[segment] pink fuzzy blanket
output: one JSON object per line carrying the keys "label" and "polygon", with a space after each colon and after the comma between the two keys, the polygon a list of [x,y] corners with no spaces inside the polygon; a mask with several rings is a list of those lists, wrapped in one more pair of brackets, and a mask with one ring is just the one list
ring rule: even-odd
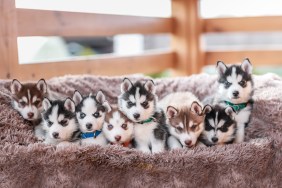
{"label": "pink fuzzy blanket", "polygon": [[[246,142],[239,144],[182,150],[167,151],[163,153],[153,155],[145,154],[135,150],[114,146],[101,147],[97,146],[72,146],[68,148],[60,148],[36,142],[32,129],[28,122],[24,121],[16,111],[12,109],[9,98],[0,94],[0,187],[186,187],[282,187],[282,82],[281,78],[272,74],[254,77],[255,85],[253,118],[247,130]],[[51,92],[61,97],[71,96],[76,88],[83,94],[94,93],[102,89],[111,103],[115,103],[120,92],[121,77],[100,77],[85,75],[83,76],[69,76],[53,78],[47,81]],[[216,89],[216,77],[203,74],[182,78],[156,79],[157,93],[161,99],[166,94],[176,91],[191,91],[201,99],[213,94]],[[10,80],[0,80],[0,90],[7,93]]]}

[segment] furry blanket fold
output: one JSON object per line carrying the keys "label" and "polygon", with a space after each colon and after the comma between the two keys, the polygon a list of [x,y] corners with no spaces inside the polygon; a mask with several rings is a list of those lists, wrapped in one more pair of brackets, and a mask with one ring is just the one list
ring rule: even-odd
{"label": "furry blanket fold", "polygon": [[[0,94],[0,187],[275,187],[281,187],[282,171],[282,79],[272,74],[255,77],[254,107],[252,120],[246,131],[246,142],[239,144],[203,148],[199,147],[192,149],[167,151],[163,153],[151,155],[142,153],[136,150],[113,146],[102,147],[98,146],[73,146],[66,148],[56,147],[39,143],[33,135],[32,127],[11,107],[9,98]],[[121,77],[100,77],[85,75],[83,76],[69,76],[54,78],[47,81],[50,91],[58,97],[71,96],[76,88],[83,94],[95,93],[102,88],[110,103],[116,103],[116,97],[120,92]],[[160,98],[174,91],[191,91],[202,100],[206,97],[214,94],[217,86],[216,77],[203,74],[182,78],[156,79],[157,93]],[[2,80],[0,86],[2,92],[9,93],[8,88],[10,81]],[[132,77],[132,80],[147,78],[141,77]]]}

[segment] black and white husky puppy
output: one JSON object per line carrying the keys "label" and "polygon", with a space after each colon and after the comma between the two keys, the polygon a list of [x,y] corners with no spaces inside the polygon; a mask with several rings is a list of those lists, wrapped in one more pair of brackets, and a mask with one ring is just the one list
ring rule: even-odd
{"label": "black and white husky puppy", "polygon": [[226,106],[232,106],[236,113],[234,117],[237,124],[237,131],[235,141],[235,143],[239,143],[244,141],[245,131],[245,127],[247,127],[251,117],[251,113],[253,106],[253,102],[252,98],[253,92],[252,66],[249,59],[244,59],[241,65],[235,65],[227,66],[221,61],[217,62],[217,69],[219,76],[218,82],[219,84],[218,92],[214,100],[214,104],[218,104]]}
{"label": "black and white husky puppy", "polygon": [[230,144],[234,142],[235,141],[236,133],[236,126],[237,128],[236,122],[233,118],[237,115],[236,114],[233,108],[229,106],[230,107],[223,107],[219,105],[214,105],[216,106],[210,107],[211,111],[206,114],[204,124],[204,130],[201,135],[199,141],[200,139],[200,142],[207,146]]}
{"label": "black and white husky puppy", "polygon": [[80,133],[77,121],[75,115],[75,105],[73,101],[69,98],[63,101],[59,100],[51,101],[49,99],[45,98],[43,101],[43,106],[44,110],[42,113],[43,119],[42,126],[44,127],[45,133],[45,140],[44,142],[48,144],[53,144],[55,145],[78,141]]}
{"label": "black and white husky puppy", "polygon": [[204,107],[196,96],[190,92],[175,92],[177,93],[172,93],[166,96],[159,102],[159,106],[166,112],[167,121],[168,128],[170,135],[168,139],[168,145],[169,149],[182,148],[191,148],[197,144],[198,138],[204,129],[204,122],[205,114],[211,110],[210,106],[208,105]]}
{"label": "black and white husky puppy", "polygon": [[106,101],[105,96],[102,91],[97,91],[99,92],[95,95],[90,94],[90,95],[84,97],[77,91],[76,90],[73,96],[73,101],[75,102],[76,106],[76,115],[81,133],[81,144],[93,144],[104,145],[108,144],[102,132],[102,128],[105,118],[106,114],[110,112],[111,108],[108,102]]}
{"label": "black and white husky puppy", "polygon": [[103,133],[110,144],[122,145],[122,146],[126,147],[130,147],[133,145],[131,144],[133,137],[134,127],[134,123],[129,119],[120,111],[118,109],[116,106],[111,106],[112,109],[110,113],[107,114],[103,125]]}
{"label": "black and white husky puppy", "polygon": [[161,109],[157,109],[157,104],[158,98],[157,98],[155,86],[152,80],[149,80],[144,83],[139,82],[139,81],[133,84],[128,78],[125,78],[121,85],[121,93],[118,97],[118,104],[119,108],[130,120],[134,122],[134,137],[136,148],[144,152],[151,153],[155,153],[164,151],[166,147],[166,142],[168,134],[166,125],[165,124],[165,117],[164,113]]}

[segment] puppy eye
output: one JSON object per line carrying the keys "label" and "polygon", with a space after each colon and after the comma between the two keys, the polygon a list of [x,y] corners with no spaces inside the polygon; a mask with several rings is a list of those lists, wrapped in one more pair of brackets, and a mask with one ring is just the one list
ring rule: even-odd
{"label": "puppy eye", "polygon": [[217,129],[220,130],[222,132],[227,132],[228,131],[226,127],[221,127]]}
{"label": "puppy eye", "polygon": [[231,83],[227,81],[226,80],[224,84],[225,86],[226,87],[232,86],[231,85]]}
{"label": "puppy eye", "polygon": [[242,86],[245,86],[246,85],[246,81],[244,80],[243,80],[238,83]]}
{"label": "puppy eye", "polygon": [[127,130],[127,124],[122,124],[122,126],[121,127],[125,130]]}
{"label": "puppy eye", "polygon": [[48,120],[47,123],[48,127],[51,127],[53,123],[54,122],[52,122]]}
{"label": "puppy eye", "polygon": [[147,107],[148,103],[147,101],[144,102],[140,104],[145,107],[146,105]]}
{"label": "puppy eye", "polygon": [[177,130],[181,132],[183,129],[182,127],[176,127]]}
{"label": "puppy eye", "polygon": [[80,119],[82,119],[86,116],[85,113],[80,113]]}
{"label": "puppy eye", "polygon": [[25,106],[26,104],[26,102],[22,101],[18,103],[22,106]]}
{"label": "puppy eye", "polygon": [[212,130],[213,129],[214,129],[207,121],[205,125],[205,130],[208,131]]}
{"label": "puppy eye", "polygon": [[92,115],[96,118],[100,117],[100,116],[99,112],[97,112]]}
{"label": "puppy eye", "polygon": [[129,107],[135,106],[133,105],[135,104],[130,101],[127,102],[127,103]]}
{"label": "puppy eye", "polygon": [[108,126],[108,130],[109,130],[113,129],[113,125],[109,124]]}
{"label": "puppy eye", "polygon": [[34,103],[35,106],[38,106],[39,105],[41,101],[40,100],[36,100]]}
{"label": "puppy eye", "polygon": [[195,125],[194,123],[191,127],[191,130],[195,130],[197,127],[196,123]]}
{"label": "puppy eye", "polygon": [[67,119],[64,119],[59,123],[64,127],[68,125],[68,120]]}

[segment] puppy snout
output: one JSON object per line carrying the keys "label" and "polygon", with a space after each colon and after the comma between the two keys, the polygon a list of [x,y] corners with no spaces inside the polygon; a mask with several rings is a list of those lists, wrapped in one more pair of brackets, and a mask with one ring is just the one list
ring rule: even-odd
{"label": "puppy snout", "polygon": [[91,129],[92,128],[92,124],[91,123],[87,123],[86,126],[87,129]]}
{"label": "puppy snout", "polygon": [[239,96],[239,92],[237,91],[233,91],[233,95],[234,97],[238,97]]}
{"label": "puppy snout", "polygon": [[26,115],[28,115],[28,118],[33,118],[34,117],[34,113],[32,112],[30,112]]}
{"label": "puppy snout", "polygon": [[212,140],[215,144],[218,140],[218,138],[216,137],[212,137]]}
{"label": "puppy snout", "polygon": [[185,145],[189,147],[191,147],[192,141],[190,140],[185,140]]}
{"label": "puppy snout", "polygon": [[135,119],[138,119],[140,116],[140,114],[136,113],[133,115]]}
{"label": "puppy snout", "polygon": [[115,140],[118,141],[122,140],[121,139],[121,137],[122,136],[119,135],[115,136]]}
{"label": "puppy snout", "polygon": [[59,133],[55,132],[52,133],[52,134],[55,139],[57,139],[59,137]]}

